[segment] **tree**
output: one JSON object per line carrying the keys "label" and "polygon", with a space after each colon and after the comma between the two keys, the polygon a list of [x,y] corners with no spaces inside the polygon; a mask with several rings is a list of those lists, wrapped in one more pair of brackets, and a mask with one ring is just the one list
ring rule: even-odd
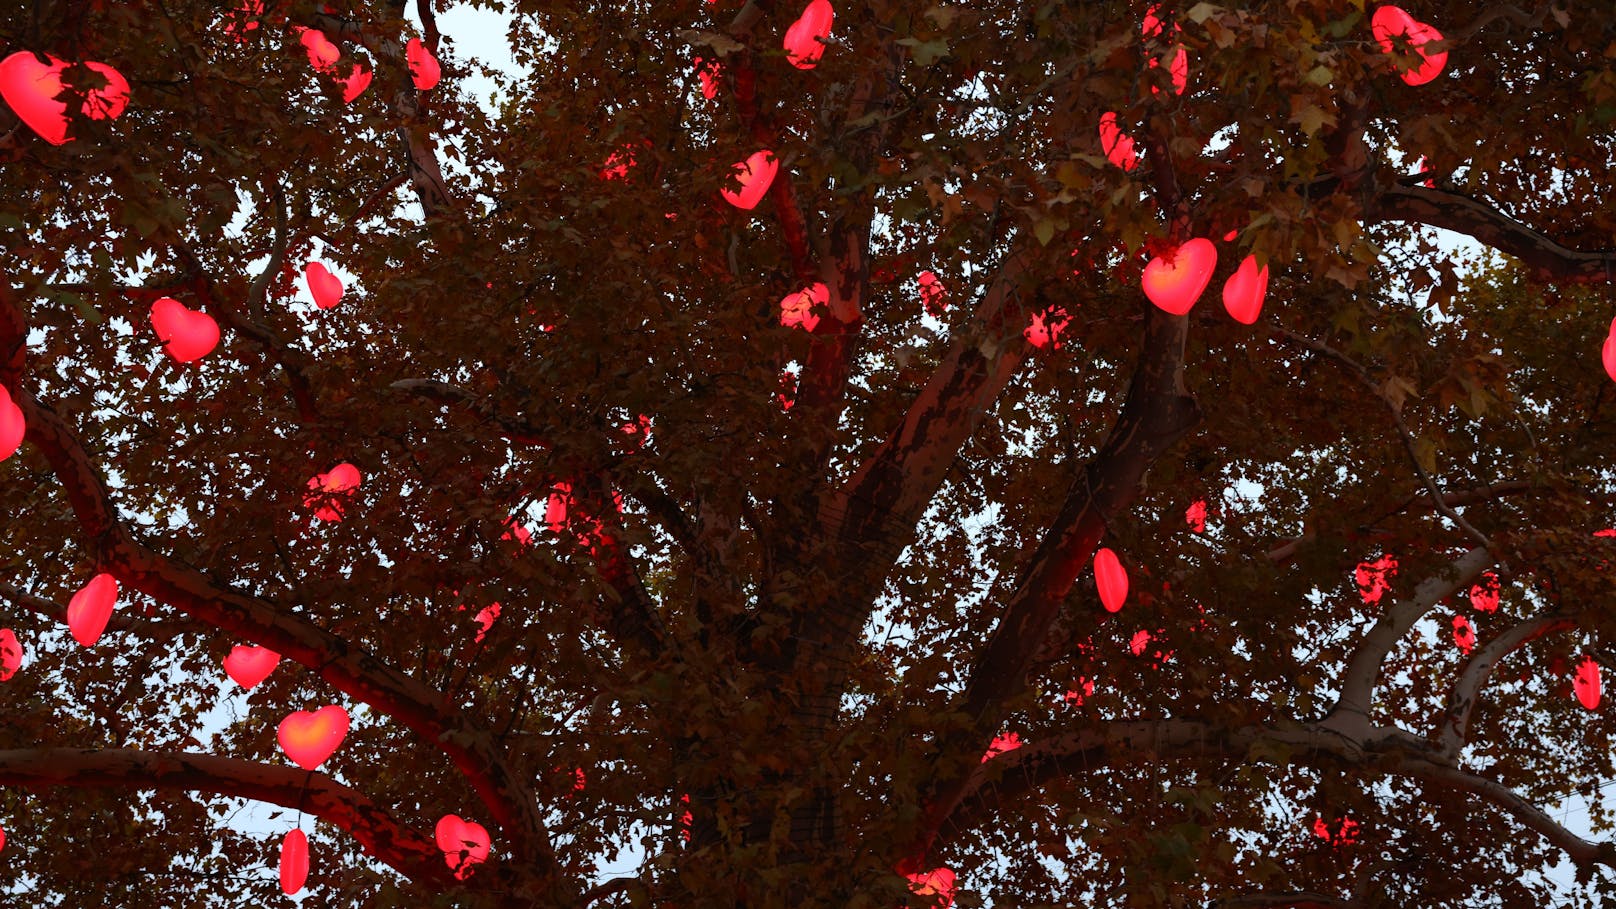
{"label": "tree", "polygon": [[[26,659],[0,687],[0,885],[30,905],[273,905],[280,836],[309,817],[312,904],[475,907],[1028,905],[1541,905],[1556,889],[1539,872],[1567,860],[1586,894],[1613,897],[1616,850],[1554,810],[1579,793],[1604,831],[1612,719],[1575,701],[1613,658],[1609,573],[1616,388],[1600,366],[1612,263],[1616,25],[1567,4],[1410,3],[1410,19],[1348,3],[840,3],[637,3],[497,1],[522,78],[499,76],[493,105],[466,89],[478,69],[435,18],[452,4],[385,2],[49,2],[8,16],[4,100],[0,380],[27,435],[0,469],[8,625]],[[353,725],[318,771],[291,765],[276,734],[287,716],[340,705]],[[1230,320],[1215,300],[1239,269],[1271,274],[1266,307]],[[284,657],[248,694],[224,679],[221,661],[240,644]],[[1216,269],[1187,316],[1154,304],[1211,249]],[[90,647],[83,623],[106,574],[119,588],[109,631]],[[313,261],[348,285],[331,309],[307,303]],[[279,807],[259,826],[231,824],[234,797]]]}

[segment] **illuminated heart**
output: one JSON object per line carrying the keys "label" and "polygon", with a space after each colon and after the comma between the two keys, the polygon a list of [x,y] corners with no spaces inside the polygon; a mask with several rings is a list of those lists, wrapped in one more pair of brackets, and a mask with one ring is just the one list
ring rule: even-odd
{"label": "illuminated heart", "polygon": [[17,451],[25,437],[26,427],[22,411],[12,399],[10,393],[4,386],[0,384],[0,462],[4,461]]}
{"label": "illuminated heart", "polygon": [[1138,656],[1142,655],[1152,639],[1152,634],[1147,630],[1141,629],[1132,636],[1129,643],[1129,650],[1134,656]]}
{"label": "illuminated heart", "polygon": [[12,678],[21,667],[24,655],[22,646],[11,629],[0,629],[0,681],[6,681]]}
{"label": "illuminated heart", "polygon": [[568,508],[571,501],[571,484],[566,482],[557,482],[553,487],[547,498],[544,520],[552,532],[559,533],[566,528],[568,520]]}
{"label": "illuminated heart", "polygon": [[224,19],[223,28],[225,34],[233,36],[238,43],[246,41],[246,33],[256,30],[260,27],[260,23],[256,17],[264,15],[263,0],[244,0]]}
{"label": "illuminated heart", "polygon": [[[1173,57],[1169,67],[1170,78],[1175,94],[1181,95],[1186,91],[1189,71],[1187,51],[1182,47],[1177,47],[1172,50]],[[1150,68],[1154,69],[1159,67],[1159,58],[1152,58],[1149,63]],[[1151,89],[1152,94],[1159,94],[1159,88],[1152,84]]]}
{"label": "illuminated heart", "polygon": [[944,287],[937,275],[929,270],[921,272],[917,278],[919,286],[919,293],[925,312],[934,318],[941,318],[949,307]]}
{"label": "illuminated heart", "polygon": [[1023,743],[1017,733],[1012,732],[998,735],[993,739],[981,759],[984,763],[996,756],[1021,747]]}
{"label": "illuminated heart", "polygon": [[364,93],[371,83],[373,76],[372,71],[361,64],[355,63],[348,77],[338,80],[344,87],[343,97],[345,103],[351,103]]}
{"label": "illuminated heart", "polygon": [[475,642],[482,642],[485,636],[499,616],[501,611],[500,604],[496,602],[489,605],[478,612],[474,618],[479,628],[474,638]]}
{"label": "illuminated heart", "polygon": [[[1612,380],[1616,382],[1616,333],[1612,333],[1604,343],[1601,355],[1602,363],[1607,374]],[[3,451],[3,446],[0,446],[0,451]]]}
{"label": "illuminated heart", "polygon": [[828,307],[829,302],[828,289],[824,283],[816,283],[811,286],[793,294],[787,296],[781,300],[780,324],[786,327],[799,327],[809,332],[813,331],[821,319],[813,312],[814,306]]}
{"label": "illuminated heart", "polygon": [[1137,167],[1138,161],[1134,140],[1122,132],[1117,124],[1117,115],[1113,112],[1108,112],[1102,115],[1099,124],[1099,134],[1103,152],[1109,161],[1126,172],[1130,172]]}
{"label": "illuminated heart", "polygon": [[1196,238],[1149,262],[1142,273],[1142,286],[1147,297],[1161,309],[1175,316],[1186,315],[1197,301],[1209,282],[1216,265],[1217,255],[1215,246],[1206,238]]}
{"label": "illuminated heart", "polygon": [[[68,136],[69,115],[67,101],[57,100],[64,90],[62,76],[69,64],[46,53],[44,63],[32,52],[18,51],[0,61],[0,95],[24,123],[52,145],[62,145],[71,140]],[[129,101],[129,84],[119,72],[109,65],[97,62],[85,62],[83,66],[105,78],[106,85],[86,91],[78,112],[91,119],[112,119],[122,114]]]}
{"label": "illuminated heart", "polygon": [[526,526],[518,522],[516,518],[512,516],[507,518],[505,522],[506,529],[502,534],[501,539],[515,541],[521,546],[531,545],[531,533]]}
{"label": "illuminated heart", "polygon": [[455,815],[445,815],[436,825],[435,832],[436,842],[440,851],[444,853],[445,860],[457,879],[463,880],[471,874],[474,866],[487,860],[490,853],[490,841],[487,831],[479,824],[463,820]]}
{"label": "illuminated heart", "polygon": [[708,61],[696,56],[694,63],[704,97],[709,100],[715,98],[722,83],[722,65],[720,61]]}
{"label": "illuminated heart", "polygon": [[279,872],[281,888],[285,894],[292,895],[304,888],[308,874],[309,862],[307,837],[299,828],[286,833],[281,846]]}
{"label": "illuminated heart", "polygon": [[1096,585],[1104,608],[1109,612],[1115,613],[1121,609],[1128,594],[1129,580],[1125,570],[1116,554],[1109,548],[1102,547],[1095,554],[1093,563]]}
{"label": "illuminated heart", "polygon": [[223,659],[223,666],[228,676],[244,689],[250,690],[265,679],[277,666],[281,658],[279,654],[267,648],[245,645],[234,645],[230,653]]}
{"label": "illuminated heart", "polygon": [[340,279],[329,271],[323,263],[318,261],[312,261],[306,264],[304,275],[307,287],[318,309],[331,309],[339,304],[345,290]]}
{"label": "illuminated heart", "polygon": [[299,40],[306,50],[310,64],[317,72],[330,72],[340,57],[340,49],[319,30],[298,26]]}
{"label": "illuminated heart", "polygon": [[1065,702],[1076,706],[1080,706],[1089,698],[1093,696],[1095,688],[1094,680],[1084,677],[1078,677],[1078,687],[1066,691],[1063,698]]}
{"label": "illuminated heart", "polygon": [[1585,709],[1594,710],[1598,708],[1602,695],[1602,677],[1600,665],[1590,656],[1584,656],[1578,664],[1573,681],[1573,687],[1577,700]]}
{"label": "illuminated heart", "polygon": [[1398,559],[1393,555],[1385,554],[1371,562],[1361,562],[1355,567],[1354,578],[1364,604],[1373,605],[1377,604],[1385,592],[1390,590],[1390,579],[1398,574]]}
{"label": "illuminated heart", "polygon": [[1476,643],[1476,639],[1473,627],[1466,616],[1454,616],[1452,621],[1454,642],[1463,654],[1469,654]]}
{"label": "illuminated heart", "polygon": [[609,181],[626,179],[628,172],[635,163],[635,155],[632,146],[626,146],[609,155],[598,175],[603,180]]}
{"label": "illuminated heart", "polygon": [[1263,304],[1268,282],[1268,267],[1259,266],[1255,255],[1248,255],[1236,271],[1227,280],[1223,289],[1223,303],[1230,316],[1242,324],[1251,325],[1257,320]]}
{"label": "illuminated heart", "polygon": [[1034,348],[1060,349],[1059,336],[1069,322],[1070,318],[1064,309],[1057,306],[1040,313],[1033,313],[1030,318],[1028,327],[1024,329],[1023,336]]}
{"label": "illuminated heart", "polygon": [[790,63],[801,70],[814,68],[825,50],[825,41],[831,32],[834,16],[834,10],[829,0],[811,0],[800,16],[787,30],[783,42]]}
{"label": "illuminated heart", "polygon": [[332,497],[339,495],[351,495],[361,483],[360,471],[351,464],[346,462],[336,466],[330,472],[317,474],[309,480],[307,485],[309,492],[305,493],[303,502],[305,507],[315,508],[315,517],[322,521],[340,521],[343,513],[343,502]]}
{"label": "illuminated heart", "polygon": [[762,150],[753,154],[745,161],[732,166],[732,173],[739,184],[739,189],[724,188],[720,193],[729,203],[742,210],[751,210],[762,200],[777,173],[778,161],[770,150]]}
{"label": "illuminated heart", "polygon": [[100,573],[73,595],[69,603],[67,611],[67,621],[72,635],[77,642],[86,647],[93,646],[105,630],[115,606],[118,591],[117,582],[111,574]]}
{"label": "illuminated heart", "polygon": [[1480,582],[1471,587],[1468,594],[1473,608],[1481,612],[1495,612],[1499,607],[1501,586],[1497,575],[1490,571],[1483,574]]}
{"label": "illuminated heart", "polygon": [[350,719],[345,709],[338,705],[330,705],[315,711],[296,711],[284,718],[278,728],[278,740],[284,752],[299,766],[306,770],[314,771],[335,752],[342,742],[350,727]]}
{"label": "illuminated heart", "polygon": [[163,296],[152,304],[150,316],[154,331],[168,354],[179,363],[195,362],[211,352],[220,340],[220,330],[215,320],[205,313],[190,310],[177,300]]}
{"label": "illuminated heart", "polygon": [[1376,9],[1371,22],[1373,35],[1385,53],[1392,54],[1396,51],[1396,38],[1403,36],[1420,62],[1410,70],[1400,73],[1402,79],[1411,86],[1422,85],[1435,79],[1442,71],[1449,57],[1446,51],[1427,53],[1423,50],[1429,43],[1443,41],[1443,36],[1434,27],[1418,21],[1397,6],[1387,5]]}
{"label": "illuminated heart", "polygon": [[406,44],[406,59],[415,87],[420,91],[428,91],[435,87],[441,79],[441,67],[437,59],[422,43],[418,38],[411,38]]}
{"label": "illuminated heart", "polygon": [[1352,845],[1357,841],[1360,825],[1349,816],[1340,818],[1333,825],[1317,815],[1312,829],[1315,835],[1330,842],[1336,846]]}
{"label": "illuminated heart", "polygon": [[1186,509],[1185,516],[1186,522],[1192,531],[1197,534],[1205,532],[1207,519],[1208,505],[1205,499],[1197,499]]}
{"label": "illuminated heart", "polygon": [[909,888],[916,894],[922,896],[935,897],[938,909],[946,909],[952,905],[956,884],[956,874],[948,867],[940,867],[929,872],[924,872],[905,876],[910,881]]}

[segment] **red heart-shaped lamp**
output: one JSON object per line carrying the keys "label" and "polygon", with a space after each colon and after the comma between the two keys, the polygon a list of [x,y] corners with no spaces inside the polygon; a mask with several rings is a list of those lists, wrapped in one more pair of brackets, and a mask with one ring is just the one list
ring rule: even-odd
{"label": "red heart-shaped lamp", "polygon": [[1117,124],[1117,115],[1113,112],[1108,112],[1102,115],[1099,124],[1099,134],[1103,152],[1109,161],[1125,171],[1131,171],[1137,167],[1138,161],[1134,140],[1122,132]]}
{"label": "red heart-shaped lamp", "polygon": [[1500,600],[1501,586],[1496,573],[1490,571],[1484,573],[1479,583],[1472,586],[1469,591],[1469,598],[1473,607],[1479,612],[1495,612],[1498,608]]}
{"label": "red heart-shaped lamp", "polygon": [[703,95],[708,100],[715,98],[722,84],[722,64],[718,61],[708,61],[700,57],[695,57],[694,62]]}
{"label": "red heart-shaped lamp", "polygon": [[309,865],[308,845],[306,836],[299,828],[286,833],[281,846],[279,872],[281,888],[286,895],[293,895],[300,891],[306,883]]}
{"label": "red heart-shaped lamp", "polygon": [[349,730],[350,722],[346,709],[338,705],[330,705],[315,711],[296,711],[284,718],[278,728],[278,738],[283,751],[299,766],[306,770],[315,770],[336,751]]}
{"label": "red heart-shaped lamp", "polygon": [[5,681],[11,679],[21,667],[24,656],[22,646],[11,629],[0,629],[0,681]]}
{"label": "red heart-shaped lamp", "polygon": [[331,309],[339,304],[344,292],[343,283],[322,262],[312,261],[305,266],[305,280],[311,296],[319,309]]}
{"label": "red heart-shaped lamp", "polygon": [[1215,246],[1206,238],[1194,238],[1172,251],[1154,259],[1145,267],[1142,277],[1142,286],[1148,298],[1161,309],[1173,315],[1186,315],[1194,305],[1209,282],[1216,265],[1217,255]]}
{"label": "red heart-shaped lamp", "polygon": [[72,635],[82,646],[89,647],[94,645],[105,630],[116,603],[118,589],[116,580],[111,574],[99,573],[70,599],[67,611],[67,621]]}
{"label": "red heart-shaped lamp", "polygon": [[190,363],[198,360],[212,351],[220,340],[220,330],[215,320],[205,313],[190,310],[177,300],[163,296],[152,304],[150,316],[155,333],[169,355],[179,363]]}
{"label": "red heart-shaped lamp", "polygon": [[812,311],[815,306],[829,306],[828,287],[823,283],[816,283],[798,292],[788,295],[781,300],[780,323],[787,327],[799,327],[809,332],[813,331],[821,318]]}
{"label": "red heart-shaped lamp", "polygon": [[1045,348],[1060,349],[1059,336],[1071,319],[1062,306],[1050,307],[1044,312],[1031,314],[1028,325],[1023,332],[1023,336],[1033,347],[1041,349]]}
{"label": "red heart-shaped lamp", "polygon": [[1108,612],[1116,613],[1122,608],[1127,596],[1129,583],[1127,574],[1118,557],[1110,548],[1102,547],[1095,553],[1093,565],[1097,589],[1103,605]]}
{"label": "red heart-shaped lamp", "polygon": [[1242,324],[1251,325],[1257,320],[1263,304],[1269,277],[1267,267],[1258,265],[1255,255],[1248,255],[1242,262],[1236,272],[1229,277],[1223,288],[1223,303],[1230,316]]}
{"label": "red heart-shaped lamp", "polygon": [[13,400],[9,392],[4,386],[0,384],[0,463],[10,457],[20,446],[26,434],[26,426],[22,412]]}
{"label": "red heart-shaped lamp", "polygon": [[474,620],[478,626],[478,630],[475,635],[474,640],[479,643],[483,641],[485,636],[499,616],[501,611],[500,604],[496,602],[485,607],[475,615]]}
{"label": "red heart-shaped lamp", "polygon": [[739,190],[724,188],[720,193],[729,203],[742,210],[751,210],[762,200],[777,173],[778,161],[770,150],[760,150],[752,155],[745,161],[732,166],[732,171],[739,183]]}
{"label": "red heart-shaped lamp", "polygon": [[435,835],[438,847],[443,853],[448,867],[453,870],[456,878],[463,880],[471,874],[474,866],[487,860],[490,853],[490,841],[487,831],[479,824],[463,820],[455,815],[446,815],[436,824]]}
{"label": "red heart-shaped lamp", "polygon": [[265,11],[262,0],[242,0],[223,21],[223,30],[225,34],[233,36],[237,44],[246,41],[246,33],[259,29],[260,23],[257,17],[262,16]]}
{"label": "red heart-shaped lamp", "polygon": [[1454,642],[1463,654],[1469,654],[1473,648],[1476,642],[1475,632],[1467,617],[1461,615],[1454,617],[1452,621]]}
{"label": "red heart-shaped lamp", "polygon": [[411,38],[406,47],[406,59],[415,87],[420,91],[429,91],[437,85],[441,77],[441,67],[434,55],[422,43],[419,38]]}
{"label": "red heart-shaped lamp", "polygon": [[1388,5],[1376,9],[1371,21],[1372,33],[1385,53],[1392,54],[1396,47],[1394,39],[1403,35],[1421,62],[1413,68],[1399,75],[1408,85],[1415,86],[1430,82],[1442,72],[1448,57],[1447,51],[1426,53],[1424,49],[1427,44],[1444,40],[1442,34],[1429,24],[1417,21],[1399,7]]}
{"label": "red heart-shaped lamp", "polygon": [[830,34],[834,18],[834,10],[829,0],[811,0],[800,16],[787,30],[783,42],[790,63],[798,69],[810,69],[816,66],[825,49],[824,41]]}
{"label": "red heart-shaped lamp", "polygon": [[547,497],[544,520],[552,533],[559,533],[566,528],[568,520],[568,510],[571,499],[571,484],[566,482],[555,483]]}
{"label": "red heart-shaped lamp", "polygon": [[[67,102],[57,100],[64,87],[62,76],[69,64],[47,53],[44,63],[32,52],[18,51],[0,61],[0,95],[22,121],[53,146],[71,141],[67,134],[69,120]],[[84,66],[106,78],[106,85],[87,90],[79,111],[90,119],[110,119],[120,116],[129,102],[129,83],[114,67],[98,62],[86,62]]]}
{"label": "red heart-shaped lamp", "polygon": [[351,464],[346,462],[336,466],[330,472],[317,474],[307,482],[309,492],[304,494],[304,507],[316,508],[315,517],[322,521],[340,521],[343,513],[342,501],[331,499],[335,495],[352,493],[361,483],[360,471]]}
{"label": "red heart-shaped lamp", "polygon": [[298,26],[299,39],[307,53],[310,64],[316,71],[326,72],[332,69],[340,57],[340,49],[325,36],[320,30]]}
{"label": "red heart-shaped lamp", "polygon": [[952,905],[956,884],[956,874],[945,866],[930,871],[907,875],[910,889],[919,896],[935,896],[939,909],[946,909]]}
{"label": "red heart-shaped lamp", "polygon": [[929,270],[921,272],[918,276],[919,292],[924,309],[927,314],[940,319],[949,307],[946,301],[946,294],[944,286],[936,274]]}
{"label": "red heart-shaped lamp", "polygon": [[1574,677],[1573,684],[1576,698],[1583,707],[1589,710],[1597,709],[1601,700],[1602,692],[1602,679],[1600,665],[1590,656],[1584,656],[1579,663]]}
{"label": "red heart-shaped lamp", "polygon": [[348,77],[338,80],[344,87],[343,99],[345,103],[351,103],[364,93],[371,83],[373,74],[371,70],[359,63],[355,63]]}
{"label": "red heart-shaped lamp", "polygon": [[276,667],[281,658],[279,654],[267,648],[247,645],[235,645],[227,656],[223,660],[223,666],[230,678],[243,688],[250,690],[265,679]]}
{"label": "red heart-shaped lamp", "polygon": [[1186,509],[1185,516],[1186,523],[1194,533],[1204,533],[1206,528],[1208,509],[1208,502],[1204,499],[1197,499]]}
{"label": "red heart-shaped lamp", "polygon": [[[1601,357],[1603,366],[1607,374],[1612,380],[1616,382],[1616,332],[1612,332],[1603,344]],[[0,444],[0,453],[4,451],[3,444]],[[3,459],[3,454],[0,455],[0,459]]]}

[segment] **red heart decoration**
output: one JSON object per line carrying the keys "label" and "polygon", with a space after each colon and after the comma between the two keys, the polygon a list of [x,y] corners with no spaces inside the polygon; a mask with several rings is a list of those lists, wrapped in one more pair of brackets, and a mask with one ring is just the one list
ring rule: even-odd
{"label": "red heart decoration", "polygon": [[307,484],[309,490],[304,497],[304,507],[315,508],[315,518],[322,521],[340,521],[343,513],[343,503],[333,497],[342,494],[351,494],[361,483],[360,471],[350,463],[341,463],[328,472],[315,475]]}
{"label": "red heart decoration", "polygon": [[446,815],[436,824],[435,835],[438,848],[443,852],[449,868],[453,870],[456,878],[463,880],[471,874],[474,866],[487,860],[490,853],[490,841],[486,829],[476,823],[463,820],[455,815]]}
{"label": "red heart decoration", "polygon": [[154,331],[170,356],[179,363],[190,363],[198,360],[212,351],[220,340],[220,330],[215,320],[203,312],[191,311],[178,301],[167,297],[161,297],[152,304],[150,316]]}
{"label": "red heart decoration", "polygon": [[1186,509],[1185,519],[1192,532],[1199,534],[1205,532],[1208,512],[1208,502],[1203,499],[1197,499]]}
{"label": "red heart decoration", "polygon": [[1443,41],[1441,33],[1429,24],[1420,22],[1398,7],[1387,5],[1376,9],[1371,21],[1372,33],[1384,52],[1391,55],[1396,49],[1395,37],[1404,36],[1421,62],[1414,68],[1400,74],[1402,79],[1411,86],[1422,85],[1435,79],[1445,67],[1448,56],[1447,51],[1427,53],[1423,49],[1429,43]]}
{"label": "red heart decoration", "polygon": [[544,520],[552,533],[561,533],[565,528],[568,522],[568,510],[571,499],[571,484],[566,482],[557,482],[553,487],[547,498]]}
{"label": "red heart decoration", "polygon": [[948,867],[941,867],[931,871],[907,875],[910,890],[921,896],[935,896],[939,909],[947,909],[952,905],[956,884],[956,874]]}
{"label": "red heart decoration", "polygon": [[815,306],[828,306],[829,302],[828,289],[824,283],[816,283],[798,292],[781,299],[780,323],[786,327],[799,327],[811,333],[819,322],[821,318],[812,311]]}
{"label": "red heart decoration", "polygon": [[26,426],[21,409],[14,403],[9,392],[4,386],[0,384],[0,463],[10,457],[20,446],[26,434]]}
{"label": "red heart decoration", "polygon": [[501,536],[501,540],[513,540],[521,546],[531,545],[531,533],[526,526],[519,522],[516,517],[512,516],[507,518],[505,522],[506,529]]}
{"label": "red heart decoration", "polygon": [[372,71],[359,63],[355,63],[349,76],[338,80],[344,87],[343,99],[345,103],[351,103],[364,93],[371,83],[373,76]]}
{"label": "red heart decoration", "polygon": [[708,100],[715,98],[722,84],[722,64],[718,61],[707,61],[700,57],[695,57],[694,62],[703,95]]}
{"label": "red heart decoration", "polygon": [[[1616,331],[1613,331],[1607,338],[1603,345],[1601,354],[1602,364],[1607,374],[1612,380],[1616,382]],[[0,436],[0,461],[4,456],[4,450],[3,436]]]}
{"label": "red heart decoration", "polygon": [[418,38],[411,38],[406,44],[406,59],[415,87],[420,91],[428,91],[435,87],[441,79],[441,67],[437,59],[422,43]]}
{"label": "red heart decoration", "polygon": [[1080,676],[1077,688],[1067,690],[1064,696],[1065,701],[1075,706],[1081,706],[1086,699],[1093,696],[1095,688],[1093,680]]}
{"label": "red heart decoration", "polygon": [[283,751],[299,766],[312,772],[334,753],[349,730],[350,722],[346,709],[338,705],[330,705],[313,712],[303,711],[293,712],[283,719],[278,728],[278,738]]}
{"label": "red heart decoration", "polygon": [[[71,140],[67,135],[69,120],[67,103],[58,99],[65,88],[61,76],[69,64],[51,55],[44,55],[48,62],[41,62],[37,55],[27,51],[17,51],[0,62],[0,95],[21,120],[49,143],[60,146]],[[129,98],[129,84],[119,72],[108,64],[87,61],[84,66],[104,77],[107,85],[87,90],[79,112],[91,119],[109,119],[118,117],[126,108]]]}
{"label": "red heart decoration", "polygon": [[24,654],[20,643],[11,629],[0,629],[0,681],[5,681],[11,679],[21,667]]}
{"label": "red heart decoration", "polygon": [[1476,638],[1474,630],[1467,617],[1461,615],[1454,617],[1452,621],[1454,642],[1463,654],[1469,654],[1476,643]]}
{"label": "red heart decoration", "polygon": [[1099,124],[1099,133],[1103,152],[1109,161],[1126,172],[1130,172],[1137,167],[1138,161],[1134,140],[1122,132],[1117,124],[1117,115],[1113,112],[1108,112],[1102,115]]}
{"label": "red heart decoration", "polygon": [[1251,325],[1258,319],[1264,300],[1268,281],[1268,267],[1258,265],[1255,255],[1248,255],[1242,262],[1236,272],[1229,277],[1223,288],[1223,303],[1230,316],[1242,324]]}
{"label": "red heart decoration", "polygon": [[799,69],[811,69],[816,66],[826,47],[824,41],[830,34],[834,18],[834,10],[829,0],[811,0],[800,16],[787,30],[783,42],[790,64]]}
{"label": "red heart decoration", "polygon": [[311,260],[305,267],[305,280],[311,296],[319,309],[331,309],[339,304],[345,290],[340,279],[329,271],[323,263]]}
{"label": "red heart decoration", "polygon": [[1573,686],[1577,700],[1585,709],[1594,710],[1598,708],[1602,693],[1602,679],[1600,665],[1590,656],[1584,656],[1578,665],[1573,682]]}
{"label": "red heart decoration", "polygon": [[1217,255],[1215,246],[1206,238],[1195,238],[1148,263],[1142,275],[1142,286],[1148,298],[1161,309],[1173,315],[1186,315],[1194,305],[1209,282],[1216,265]]}
{"label": "red heart decoration", "polygon": [[1062,307],[1054,306],[1043,312],[1031,314],[1028,327],[1024,329],[1023,336],[1033,347],[1059,349],[1060,345],[1059,336],[1070,321],[1070,317]]}
{"label": "red heart decoration", "polygon": [[341,54],[340,49],[319,30],[298,26],[297,30],[299,34],[299,40],[306,50],[311,66],[318,72],[328,72],[333,69]]}
{"label": "red heart decoration", "polygon": [[1313,827],[1313,831],[1316,836],[1331,842],[1334,846],[1352,845],[1357,841],[1360,824],[1350,817],[1341,817],[1333,825],[1320,817],[1316,817]]}
{"label": "red heart decoration", "polygon": [[478,624],[479,628],[474,638],[475,642],[482,642],[485,636],[499,616],[501,611],[500,604],[496,602],[485,607],[476,614],[474,621]]}
{"label": "red heart decoration", "polygon": [[286,895],[294,895],[305,886],[309,867],[308,845],[306,836],[299,828],[286,833],[281,847],[279,872],[281,888]]}
{"label": "red heart decoration", "polygon": [[1479,612],[1495,612],[1499,607],[1501,587],[1497,574],[1490,571],[1483,574],[1480,582],[1472,586],[1469,591],[1469,598],[1473,607]]}
{"label": "red heart decoration", "polygon": [[1384,554],[1372,562],[1361,562],[1355,567],[1354,580],[1364,604],[1375,605],[1391,587],[1390,579],[1398,575],[1398,560],[1394,555]]}
{"label": "red heart decoration", "polygon": [[940,318],[950,307],[946,301],[946,291],[938,276],[929,269],[918,274],[919,293],[925,312],[935,318]]}
{"label": "red heart decoration", "polygon": [[1102,547],[1095,554],[1093,563],[1096,585],[1103,605],[1106,611],[1114,613],[1121,609],[1126,599],[1129,585],[1128,576],[1117,555],[1109,548]]}
{"label": "red heart decoration", "polygon": [[238,44],[246,40],[246,33],[258,29],[261,25],[256,17],[264,15],[263,0],[243,0],[225,19],[223,26],[225,34],[233,36]]}
{"label": "red heart decoration", "polygon": [[115,606],[118,591],[116,579],[108,573],[99,573],[71,598],[67,611],[67,621],[72,635],[82,646],[91,647],[96,643],[104,631]]}
{"label": "red heart decoration", "polygon": [[281,658],[279,654],[267,648],[245,645],[235,645],[227,656],[223,660],[223,666],[230,678],[243,688],[250,690],[265,679],[277,666]]}
{"label": "red heart decoration", "polygon": [[731,166],[734,177],[739,183],[739,190],[732,190],[726,187],[720,192],[727,202],[742,210],[751,210],[761,201],[776,175],[779,163],[771,151],[765,149],[754,153],[746,161]]}

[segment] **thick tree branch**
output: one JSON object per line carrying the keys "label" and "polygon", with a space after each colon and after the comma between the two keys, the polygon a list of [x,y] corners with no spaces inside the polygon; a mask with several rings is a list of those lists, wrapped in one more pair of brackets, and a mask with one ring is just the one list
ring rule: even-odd
{"label": "thick tree branch", "polygon": [[448,887],[454,883],[434,840],[404,825],[364,795],[319,773],[199,753],[154,753],[128,749],[39,748],[0,751],[0,785],[46,791],[57,788],[164,789],[193,791],[257,800],[312,814],[353,836],[366,852],[414,882]]}
{"label": "thick tree branch", "polygon": [[1439,744],[1441,753],[1446,760],[1453,761],[1467,740],[1470,720],[1482,688],[1493,669],[1503,657],[1543,635],[1576,627],[1576,620],[1570,616],[1549,614],[1535,617],[1518,623],[1493,639],[1470,657],[1450,691],[1440,730]]}
{"label": "thick tree branch", "polygon": [[1495,560],[1489,550],[1479,547],[1469,551],[1449,565],[1445,571],[1420,583],[1411,596],[1393,604],[1373,625],[1350,658],[1341,678],[1341,694],[1322,725],[1355,739],[1363,739],[1371,728],[1374,692],[1384,660],[1398,642],[1419,620],[1442,600],[1473,583]]}

